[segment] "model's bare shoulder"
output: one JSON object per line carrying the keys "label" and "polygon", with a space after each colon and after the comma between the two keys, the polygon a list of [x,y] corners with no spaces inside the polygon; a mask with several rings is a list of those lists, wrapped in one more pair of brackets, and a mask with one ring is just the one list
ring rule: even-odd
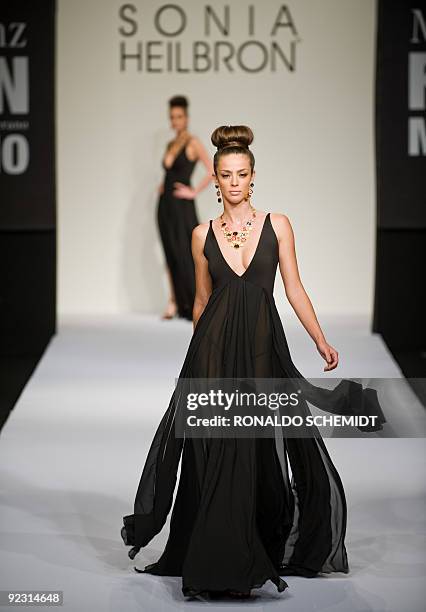
{"label": "model's bare shoulder", "polygon": [[209,227],[209,222],[205,222],[207,223],[202,223],[196,226],[192,231],[192,241],[194,245],[200,247],[204,248],[205,239],[206,239]]}
{"label": "model's bare shoulder", "polygon": [[195,135],[190,135],[187,143],[186,148],[187,157],[192,161],[196,161],[199,157],[202,149],[202,145],[199,139]]}
{"label": "model's bare shoulder", "polygon": [[191,146],[195,148],[199,148],[200,144],[201,146],[201,142],[200,140],[196,135],[192,134],[189,137],[188,142],[188,146]]}
{"label": "model's bare shoulder", "polygon": [[289,220],[288,216],[282,213],[270,213],[271,223],[276,234],[279,240],[287,240],[293,238],[293,232],[290,220]]}

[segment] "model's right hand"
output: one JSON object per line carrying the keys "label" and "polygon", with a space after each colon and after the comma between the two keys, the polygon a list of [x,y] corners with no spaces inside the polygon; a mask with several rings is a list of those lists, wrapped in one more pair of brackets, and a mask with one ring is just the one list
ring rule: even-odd
{"label": "model's right hand", "polygon": [[322,340],[316,344],[318,351],[327,363],[327,365],[323,368],[325,372],[336,368],[338,364],[338,353],[336,349],[330,345],[324,340]]}

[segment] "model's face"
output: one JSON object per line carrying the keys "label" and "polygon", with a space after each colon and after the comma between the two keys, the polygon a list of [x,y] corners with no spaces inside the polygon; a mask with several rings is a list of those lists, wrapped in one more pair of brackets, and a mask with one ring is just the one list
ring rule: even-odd
{"label": "model's face", "polygon": [[251,172],[250,161],[249,157],[243,153],[231,153],[220,156],[218,164],[216,178],[223,196],[231,203],[237,204],[243,200],[248,194],[251,182],[254,178],[255,171]]}
{"label": "model's face", "polygon": [[172,107],[169,112],[169,116],[172,129],[179,132],[183,130],[187,129],[188,117],[184,108],[182,107]]}

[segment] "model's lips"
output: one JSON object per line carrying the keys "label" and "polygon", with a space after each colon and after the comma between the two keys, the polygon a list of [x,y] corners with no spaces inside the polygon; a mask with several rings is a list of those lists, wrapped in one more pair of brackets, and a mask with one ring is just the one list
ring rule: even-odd
{"label": "model's lips", "polygon": [[241,191],[230,191],[231,194],[235,195],[241,193]]}

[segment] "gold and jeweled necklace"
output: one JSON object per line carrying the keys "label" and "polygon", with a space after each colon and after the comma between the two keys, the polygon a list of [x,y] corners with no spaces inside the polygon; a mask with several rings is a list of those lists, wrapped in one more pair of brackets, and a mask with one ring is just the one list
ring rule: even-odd
{"label": "gold and jeweled necklace", "polygon": [[226,239],[230,245],[234,248],[239,248],[243,246],[246,242],[250,232],[254,227],[254,220],[256,216],[256,210],[250,203],[250,207],[252,212],[252,218],[247,221],[242,227],[241,231],[235,231],[229,228],[227,222],[223,220],[223,212],[220,217],[221,221],[221,228]]}

